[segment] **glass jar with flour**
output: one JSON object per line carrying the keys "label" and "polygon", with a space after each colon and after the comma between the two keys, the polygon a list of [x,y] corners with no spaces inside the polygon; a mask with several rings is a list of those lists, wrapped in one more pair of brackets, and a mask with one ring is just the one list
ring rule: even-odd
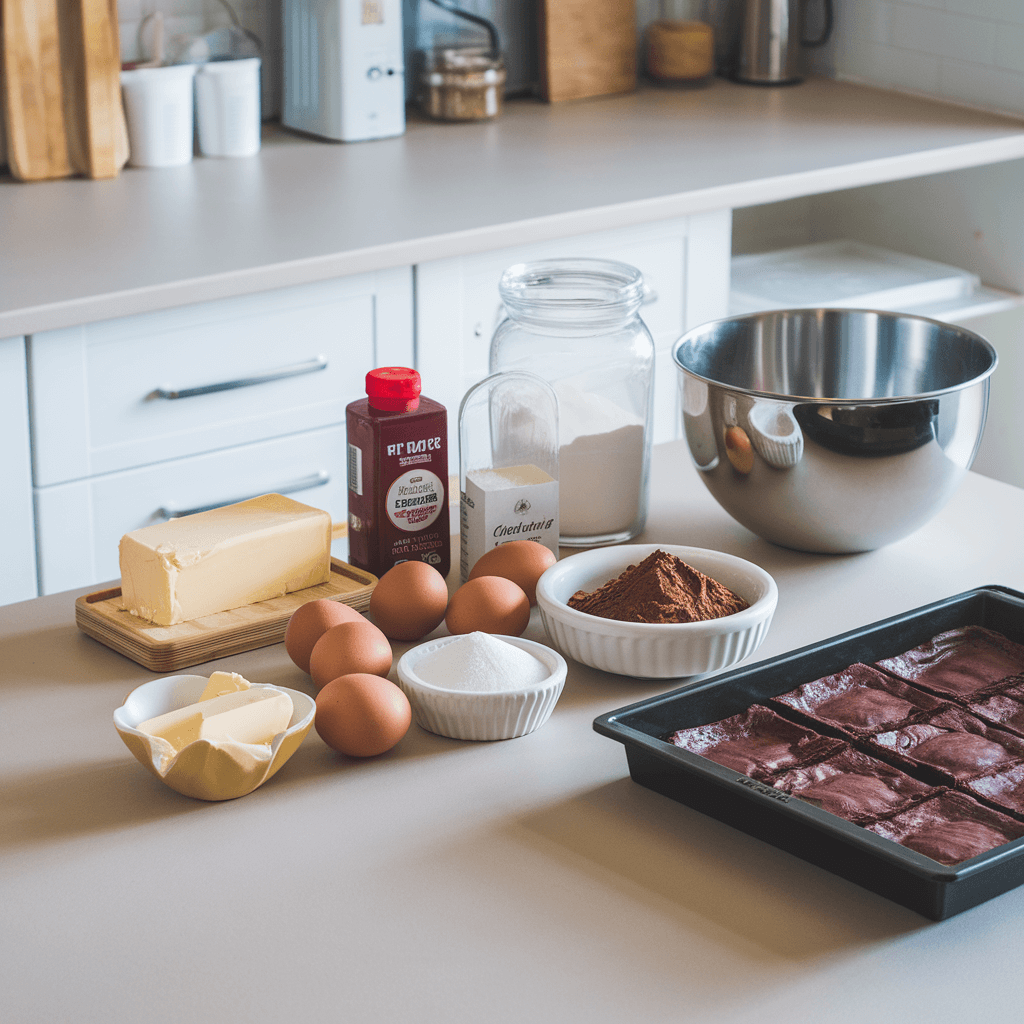
{"label": "glass jar with flour", "polygon": [[490,349],[490,372],[525,368],[550,382],[558,398],[560,544],[568,546],[590,546],[628,541],[643,530],[647,513],[653,390],[654,344],[638,312],[643,298],[643,277],[638,269],[620,262],[573,257],[510,266],[500,279],[499,290],[507,316],[495,330]]}

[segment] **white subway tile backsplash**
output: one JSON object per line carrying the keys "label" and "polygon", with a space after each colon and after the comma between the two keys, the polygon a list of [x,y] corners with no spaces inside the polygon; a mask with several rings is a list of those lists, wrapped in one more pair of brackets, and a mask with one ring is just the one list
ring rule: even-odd
{"label": "white subway tile backsplash", "polygon": [[891,42],[896,46],[941,57],[951,57],[988,65],[994,64],[996,27],[995,23],[937,11],[904,3],[898,3],[893,8]]}
{"label": "white subway tile backsplash", "polygon": [[817,58],[815,66],[839,77],[936,96],[989,109],[1024,115],[1024,0],[834,0],[836,13],[834,37],[827,51]]}
{"label": "white subway tile backsplash", "polygon": [[1004,22],[1013,25],[1024,25],[1024,0],[945,0],[945,6],[949,11],[961,13],[972,17],[989,19]]}
{"label": "white subway tile backsplash", "polygon": [[883,44],[891,41],[893,6],[890,0],[863,0],[844,9],[842,19],[842,37],[847,41],[861,40]]}

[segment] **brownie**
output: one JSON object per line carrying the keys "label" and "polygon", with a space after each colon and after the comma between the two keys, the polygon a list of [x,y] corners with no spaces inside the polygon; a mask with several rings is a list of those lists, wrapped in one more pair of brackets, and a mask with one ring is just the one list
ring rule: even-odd
{"label": "brownie", "polygon": [[962,699],[991,688],[1024,671],[1024,648],[1000,634],[976,625],[969,625],[945,632],[903,654],[878,661],[877,666],[894,675],[934,693]]}
{"label": "brownie", "polygon": [[968,710],[977,717],[1024,738],[1024,704],[1021,700],[1004,693],[995,695],[985,700],[972,702],[967,705]]}
{"label": "brownie", "polygon": [[984,806],[965,794],[945,791],[892,817],[864,826],[869,830],[946,865],[954,865],[1018,838],[1024,835],[1024,824]]}
{"label": "brownie", "polygon": [[838,673],[818,679],[771,699],[771,703],[780,704],[815,722],[821,722],[854,736],[868,735],[892,730],[921,719],[943,706],[940,699],[867,665],[857,663]]}
{"label": "brownie", "polygon": [[777,788],[854,823],[863,824],[898,812],[935,794],[936,789],[898,769],[848,747],[824,761],[791,770],[775,778],[773,785]]}
{"label": "brownie", "polygon": [[1024,818],[1024,764],[1019,764],[1006,770],[968,781],[965,785],[974,794],[990,803]]}
{"label": "brownie", "polygon": [[755,704],[746,711],[718,722],[676,731],[667,739],[675,745],[743,774],[764,781],[778,773],[822,759],[844,747],[843,741],[822,736],[809,729],[785,719],[769,708]]}
{"label": "brownie", "polygon": [[898,759],[909,764],[930,766],[951,782],[961,781],[1011,765],[1024,758],[1024,738],[994,727],[960,708],[947,706],[927,720],[872,737],[869,742]]}

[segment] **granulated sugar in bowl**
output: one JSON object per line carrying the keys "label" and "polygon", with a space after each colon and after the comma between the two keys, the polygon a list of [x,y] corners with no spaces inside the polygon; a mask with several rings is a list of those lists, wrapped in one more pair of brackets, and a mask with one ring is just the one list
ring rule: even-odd
{"label": "granulated sugar in bowl", "polygon": [[564,686],[568,666],[560,654],[547,646],[519,637],[499,637],[476,632],[437,639],[411,649],[400,660],[397,667],[398,683],[408,697],[417,723],[428,731],[451,738],[467,740],[497,740],[522,736],[539,728],[551,714]]}

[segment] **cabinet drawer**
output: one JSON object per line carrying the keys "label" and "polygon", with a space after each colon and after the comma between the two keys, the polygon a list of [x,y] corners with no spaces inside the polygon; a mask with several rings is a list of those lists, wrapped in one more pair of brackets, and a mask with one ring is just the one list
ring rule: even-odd
{"label": "cabinet drawer", "polygon": [[177,514],[270,492],[285,492],[297,500],[328,511],[336,522],[346,518],[345,429],[343,424],[286,437],[84,480],[35,489],[41,593],[46,594],[105,582],[119,577],[118,546],[122,534]]}
{"label": "cabinet drawer", "polygon": [[30,339],[30,375],[34,433],[35,483],[41,487],[343,422],[345,405],[363,394],[363,375],[378,362],[412,362],[411,269],[398,269],[39,334]]}

